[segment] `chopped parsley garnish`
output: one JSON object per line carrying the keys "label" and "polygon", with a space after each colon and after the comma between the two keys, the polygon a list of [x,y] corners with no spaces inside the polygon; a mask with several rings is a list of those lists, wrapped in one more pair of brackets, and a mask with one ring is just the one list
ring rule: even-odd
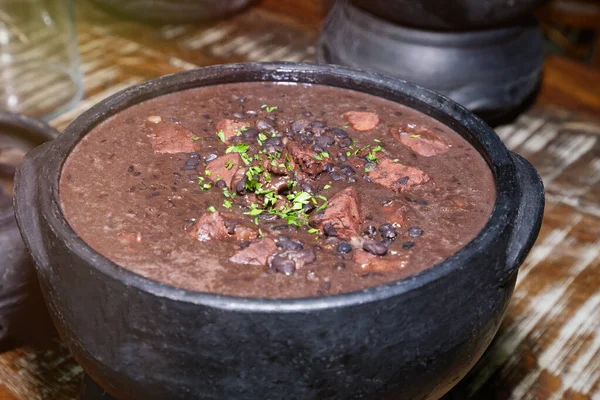
{"label": "chopped parsley garnish", "polygon": [[322,188],[325,190],[330,189],[332,186],[328,184],[327,184]]}
{"label": "chopped parsley garnish", "polygon": [[325,158],[329,159],[330,157],[329,153],[324,151],[319,154],[324,158]]}
{"label": "chopped parsley garnish", "polygon": [[254,203],[252,204],[251,205],[251,210],[249,211],[244,213],[244,214],[252,216],[256,216],[261,214],[266,210],[260,209],[259,209],[257,205]]}
{"label": "chopped parsley garnish", "polygon": [[376,153],[382,151],[382,147],[378,145],[371,150],[367,156],[367,159],[370,161],[374,162],[378,162],[377,158]]}
{"label": "chopped parsley garnish", "polygon": [[205,169],[205,174],[206,176],[210,176],[211,175],[211,171],[207,169],[206,171]]}
{"label": "chopped parsley garnish", "polygon": [[246,165],[250,164],[252,160],[252,156],[251,156],[247,154],[249,147],[249,145],[244,143],[240,143],[238,144],[229,146],[226,150],[225,152],[228,153],[237,153],[239,154]]}
{"label": "chopped parsley garnish", "polygon": [[392,160],[394,163],[398,163],[400,160],[397,158]]}
{"label": "chopped parsley garnish", "polygon": [[197,141],[201,138],[198,136],[196,136],[192,138],[192,141]]}
{"label": "chopped parsley garnish", "polygon": [[270,106],[266,104],[263,104],[261,107],[261,108],[266,110],[269,114],[270,113],[278,109],[278,107],[276,106]]}
{"label": "chopped parsley garnish", "polygon": [[263,145],[262,144],[268,137],[263,133],[259,133],[257,143],[258,141],[259,145]]}
{"label": "chopped parsley garnish", "polygon": [[207,190],[211,188],[212,186],[212,184],[208,183],[205,182],[205,178],[201,176],[198,176],[197,181],[198,184],[201,190]]}
{"label": "chopped parsley garnish", "polygon": [[224,200],[223,205],[226,209],[231,209],[232,205],[232,202],[228,200]]}
{"label": "chopped parsley garnish", "polygon": [[217,133],[218,138],[224,143],[225,143],[225,134],[223,130],[219,130]]}
{"label": "chopped parsley garnish", "polygon": [[373,139],[374,142],[380,143],[382,141],[378,139]]}
{"label": "chopped parsley garnish", "polygon": [[346,154],[347,157],[350,157],[351,156],[351,152],[349,151],[347,151]]}
{"label": "chopped parsley garnish", "polygon": [[216,212],[216,208],[214,206],[210,206],[207,208],[207,212],[208,211],[212,213]]}
{"label": "chopped parsley garnish", "polygon": [[410,135],[409,138],[419,138],[422,136],[419,134],[412,134],[414,135]]}
{"label": "chopped parsley garnish", "polygon": [[249,128],[249,126],[242,126],[242,128],[240,128],[240,132],[244,132],[248,130]]}
{"label": "chopped parsley garnish", "polygon": [[232,168],[234,164],[233,161],[226,161],[225,164],[225,166],[227,169],[231,169]]}
{"label": "chopped parsley garnish", "polygon": [[307,233],[312,234],[318,234],[319,232],[319,230],[315,228],[310,228],[312,229],[308,229],[307,232]]}

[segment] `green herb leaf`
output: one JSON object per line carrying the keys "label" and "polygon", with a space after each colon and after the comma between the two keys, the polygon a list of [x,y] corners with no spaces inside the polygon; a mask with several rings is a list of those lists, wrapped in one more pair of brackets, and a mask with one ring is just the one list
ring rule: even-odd
{"label": "green herb leaf", "polygon": [[234,164],[233,161],[226,161],[225,164],[225,166],[227,169],[231,169],[232,168]]}
{"label": "green herb leaf", "polygon": [[310,228],[312,229],[308,229],[307,232],[307,233],[312,234],[318,234],[319,232],[319,230],[315,228]]}
{"label": "green herb leaf", "polygon": [[214,206],[210,206],[207,208],[207,212],[208,211],[212,213],[216,212],[216,208]]}
{"label": "green herb leaf", "polygon": [[228,153],[236,153],[243,154],[247,152],[249,148],[249,145],[244,143],[240,143],[238,144],[229,146],[226,150],[225,152]]}
{"label": "green herb leaf", "polygon": [[414,135],[410,135],[409,138],[419,138],[422,136],[419,134],[412,134]]}
{"label": "green herb leaf", "polygon": [[269,114],[270,113],[278,109],[278,107],[276,106],[270,106],[266,104],[263,104],[261,107],[261,108],[266,110]]}
{"label": "green herb leaf", "polygon": [[206,176],[210,176],[211,175],[211,171],[207,169],[206,171],[205,169],[205,174]]}
{"label": "green herb leaf", "polygon": [[325,190],[330,189],[332,186],[328,184],[327,184],[322,188]]}
{"label": "green herb leaf", "polygon": [[232,206],[232,202],[228,200],[224,200],[223,205],[225,208],[230,209],[231,209]]}
{"label": "green herb leaf", "polygon": [[224,143],[225,143],[225,134],[223,130],[219,130],[217,133],[218,138]]}
{"label": "green herb leaf", "polygon": [[192,141],[197,141],[201,138],[198,136],[196,136],[192,138]]}
{"label": "green herb leaf", "polygon": [[329,153],[324,151],[319,154],[324,158],[325,158],[329,159],[330,157]]}
{"label": "green herb leaf", "polygon": [[244,214],[252,216],[256,216],[261,214],[266,210],[255,208],[249,211],[244,213]]}

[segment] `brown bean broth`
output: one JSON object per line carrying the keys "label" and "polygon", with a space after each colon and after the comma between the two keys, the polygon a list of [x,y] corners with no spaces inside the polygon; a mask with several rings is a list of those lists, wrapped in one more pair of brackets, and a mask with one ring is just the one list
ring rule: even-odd
{"label": "brown bean broth", "polygon": [[[432,118],[396,103],[354,91],[318,85],[285,85],[265,83],[236,83],[193,89],[161,96],[126,109],[95,127],[74,149],[64,164],[60,185],[60,198],[63,211],[70,225],[92,248],[116,263],[138,274],[179,288],[237,296],[287,298],[333,294],[357,290],[400,279],[425,269],[449,257],[474,238],[488,220],[495,198],[494,180],[488,166],[478,152],[456,133]],[[211,206],[223,212],[223,197],[220,189],[200,190],[195,176],[204,170],[204,162],[199,163],[198,172],[182,170],[190,154],[155,154],[147,137],[146,119],[151,115],[175,119],[199,137],[201,159],[212,153],[223,154],[227,147],[216,135],[215,125],[220,120],[249,110],[257,111],[260,117],[275,116],[279,120],[291,121],[302,119],[323,121],[330,127],[348,126],[341,114],[354,110],[368,110],[378,114],[382,122],[371,132],[357,132],[350,128],[345,128],[349,135],[357,139],[357,145],[378,144],[403,163],[423,169],[434,181],[399,194],[372,183],[363,186],[363,163],[351,157],[348,162],[359,174],[355,184],[331,180],[326,172],[319,176],[319,185],[331,184],[333,188],[320,192],[328,198],[350,185],[358,185],[364,219],[363,228],[371,223],[376,226],[386,222],[381,211],[382,204],[394,200],[390,207],[405,206],[407,223],[397,229],[398,237],[389,248],[398,259],[398,267],[390,271],[368,271],[352,261],[352,254],[339,257],[323,238],[318,239],[301,227],[295,235],[305,246],[320,245],[316,262],[299,269],[291,276],[267,272],[267,267],[235,264],[227,260],[240,245],[229,240],[202,242],[192,239],[185,230]],[[447,153],[431,157],[420,156],[391,137],[389,128],[408,123],[425,126],[438,132],[451,147]],[[124,243],[118,234],[141,235],[141,242]],[[425,234],[414,239],[408,235],[408,228],[419,226]],[[264,104],[278,106],[278,110],[268,113],[260,107]],[[276,238],[266,226],[263,234]],[[344,257],[345,268],[335,268]],[[237,207],[236,213],[247,211]],[[288,236],[289,231],[277,231]]]}

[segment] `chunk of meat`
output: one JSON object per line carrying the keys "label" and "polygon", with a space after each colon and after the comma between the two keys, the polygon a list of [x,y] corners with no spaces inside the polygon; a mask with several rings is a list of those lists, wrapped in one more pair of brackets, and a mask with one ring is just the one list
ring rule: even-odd
{"label": "chunk of meat", "polygon": [[189,231],[189,235],[195,239],[204,242],[214,239],[221,240],[230,238],[241,241],[245,241],[254,239],[258,237],[258,233],[252,229],[245,226],[239,223],[234,215],[223,214],[219,212],[214,212],[205,214],[199,218]]}
{"label": "chunk of meat", "polygon": [[412,124],[404,127],[391,129],[391,136],[415,152],[426,157],[434,156],[446,153],[450,147],[437,133],[425,127],[420,126],[416,127]]}
{"label": "chunk of meat", "polygon": [[382,272],[392,271],[404,268],[408,265],[409,259],[408,255],[396,255],[376,256],[363,250],[356,250],[353,255],[353,261],[359,264],[360,268],[364,270]]}
{"label": "chunk of meat", "polygon": [[343,114],[343,116],[353,129],[360,132],[366,132],[372,130],[379,125],[380,121],[379,117],[376,113],[361,111],[350,111]]}
{"label": "chunk of meat", "polygon": [[428,183],[432,180],[428,174],[418,168],[409,166],[387,159],[382,159],[378,165],[370,170],[367,174],[374,182],[396,192],[401,192],[409,189],[413,187]]}
{"label": "chunk of meat", "polygon": [[223,132],[223,138],[226,144],[230,144],[232,139],[242,133],[242,130],[249,128],[251,125],[248,123],[230,119],[223,119],[218,122],[216,126],[217,134],[221,131]]}
{"label": "chunk of meat", "polygon": [[354,187],[349,187],[340,192],[335,195],[328,201],[328,205],[324,212],[320,216],[313,220],[317,227],[322,230],[330,236],[336,236],[344,239],[348,239],[360,233],[360,226],[362,222],[362,216],[358,194]]}
{"label": "chunk of meat", "polygon": [[191,131],[178,123],[163,120],[157,123],[149,122],[145,123],[149,130],[148,137],[155,153],[164,153],[168,154],[179,153],[190,153],[200,151],[200,146],[199,142],[195,141],[196,135]]}
{"label": "chunk of meat", "polygon": [[265,238],[265,239],[251,243],[248,247],[238,250],[233,256],[228,259],[232,262],[242,264],[263,266],[267,265],[267,260],[277,249],[275,241],[269,238]]}
{"label": "chunk of meat", "polygon": [[300,168],[304,172],[309,175],[316,175],[322,172],[327,160],[319,156],[319,154],[311,149],[308,149],[294,142],[290,142],[286,147],[286,153]]}
{"label": "chunk of meat", "polygon": [[206,170],[210,171],[210,174],[206,176],[211,182],[215,183],[219,180],[224,180],[230,190],[234,189],[237,182],[244,178],[245,171],[244,164],[239,154],[237,153],[230,153],[218,157],[209,163],[207,165]]}

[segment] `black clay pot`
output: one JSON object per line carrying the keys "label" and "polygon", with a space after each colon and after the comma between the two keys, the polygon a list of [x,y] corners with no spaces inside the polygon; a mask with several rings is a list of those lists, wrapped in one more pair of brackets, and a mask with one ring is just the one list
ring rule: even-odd
{"label": "black clay pot", "polygon": [[382,18],[404,25],[418,28],[438,30],[468,30],[499,27],[510,25],[531,16],[535,8],[547,0],[407,0],[350,0],[351,3]]}
{"label": "black clay pot", "polygon": [[[431,399],[440,397],[461,379],[479,358],[496,333],[512,293],[519,266],[530,249],[540,228],[544,200],[542,183],[534,168],[521,157],[511,154],[487,125],[450,99],[406,82],[342,67],[305,64],[279,63],[275,64],[239,64],[209,67],[164,77],[131,88],[110,97],[80,116],[58,139],[31,152],[18,171],[16,190],[16,213],[23,236],[36,261],[42,289],[58,330],[85,371],[110,394],[119,399],[303,399]],[[496,179],[497,198],[493,214],[482,232],[457,254],[423,272],[400,281],[352,293],[324,297],[297,299],[250,299],[186,291],[148,280],[116,265],[87,246],[65,221],[59,203],[58,182],[63,162],[75,145],[95,126],[121,110],[154,97],[199,86],[244,81],[306,82],[354,89],[405,104],[438,119],[468,139],[485,156]]]}
{"label": "black clay pot", "polygon": [[153,22],[172,23],[183,23],[210,20],[232,14],[246,7],[256,0],[91,0],[95,3],[111,12],[130,18],[144,20]]}
{"label": "black clay pot", "polygon": [[[12,196],[0,186],[0,352],[18,345],[52,336],[53,330],[43,303],[32,261],[24,244],[17,226],[13,210]],[[0,112],[0,148],[5,149],[16,149],[23,153],[49,140],[56,138],[58,132],[44,123],[23,115],[7,112]],[[0,157],[0,177],[8,181],[12,180],[16,165],[12,162],[5,162],[4,157]]]}
{"label": "black clay pot", "polygon": [[532,20],[507,28],[464,32],[440,32],[415,29],[397,25],[349,5],[339,4],[331,10],[323,29],[319,45],[319,62],[335,64],[369,70],[408,80],[441,93],[477,113],[495,116],[511,113],[534,95],[541,79],[544,56],[543,36],[536,22]]}

